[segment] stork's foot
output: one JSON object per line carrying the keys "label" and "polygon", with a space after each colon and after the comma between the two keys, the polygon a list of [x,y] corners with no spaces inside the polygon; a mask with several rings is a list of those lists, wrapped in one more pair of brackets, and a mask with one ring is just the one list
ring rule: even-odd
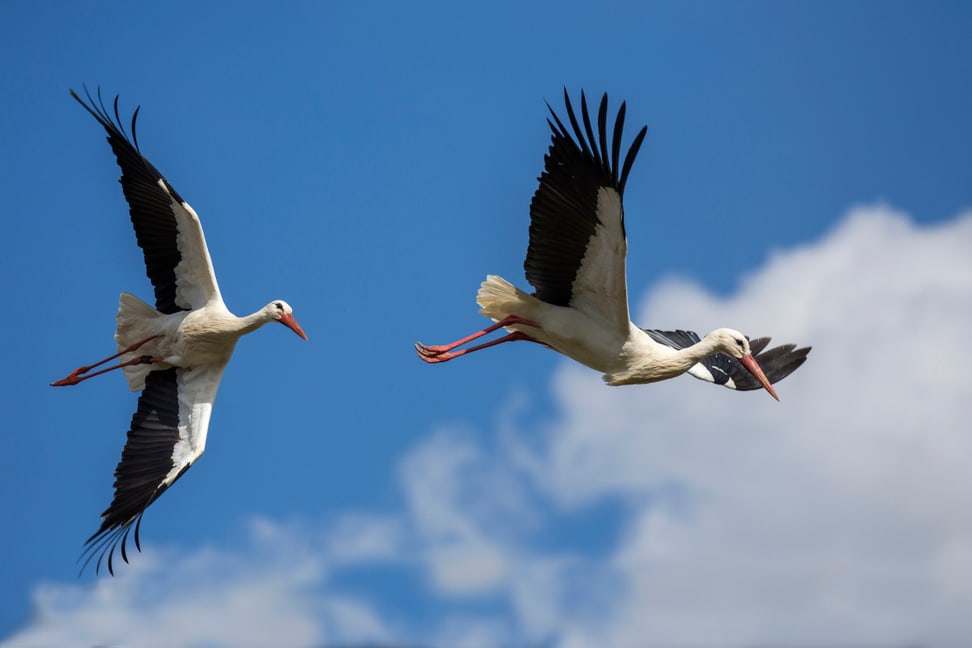
{"label": "stork's foot", "polygon": [[427,346],[416,342],[415,347],[420,359],[428,363],[439,363],[448,361],[465,352],[449,352],[449,345],[443,345]]}
{"label": "stork's foot", "polygon": [[425,345],[419,342],[414,345],[420,356],[427,357],[433,357],[447,353],[451,348],[455,348],[451,345]]}
{"label": "stork's foot", "polygon": [[74,385],[82,381],[86,377],[81,375],[90,370],[90,367],[80,367],[64,378],[50,383],[51,386],[67,386]]}

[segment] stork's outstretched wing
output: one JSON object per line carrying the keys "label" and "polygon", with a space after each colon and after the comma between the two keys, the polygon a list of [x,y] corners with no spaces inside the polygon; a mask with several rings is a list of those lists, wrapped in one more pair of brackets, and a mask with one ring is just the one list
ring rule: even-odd
{"label": "stork's outstretched wing", "polygon": [[635,136],[620,167],[619,162],[625,110],[624,102],[619,108],[610,141],[607,134],[607,94],[603,95],[598,111],[596,137],[594,132],[583,91],[581,97],[582,130],[565,90],[565,103],[571,130],[567,129],[551,108],[552,122],[547,120],[552,132],[552,142],[544,159],[545,167],[530,206],[531,219],[529,247],[524,266],[527,280],[534,286],[536,297],[551,304],[573,307],[603,321],[621,335],[627,334],[629,323],[626,283],[626,242],[623,218],[622,198],[626,179],[646,133],[646,126]]}
{"label": "stork's outstretched wing", "polygon": [[120,180],[130,213],[138,244],[143,250],[147,274],[155,289],[157,310],[164,313],[198,309],[215,300],[222,301],[200,220],[192,208],[175,190],[162,175],[139,151],[135,131],[138,109],[134,112],[131,125],[132,141],[128,138],[121,123],[116,95],[111,114],[105,107],[99,92],[96,103],[85,87],[88,103],[71,89],[71,95],[104,127],[122,173]]}
{"label": "stork's outstretched wing", "polygon": [[119,547],[123,561],[128,562],[126,543],[133,526],[135,546],[140,550],[139,531],[141,520],[147,508],[167,490],[201,455],[204,450],[212,407],[225,365],[198,369],[173,368],[148,372],[121,458],[115,470],[114,498],[103,514],[101,527],[85,542],[82,570],[97,555],[97,571],[107,556],[107,568],[112,575],[114,550]]}

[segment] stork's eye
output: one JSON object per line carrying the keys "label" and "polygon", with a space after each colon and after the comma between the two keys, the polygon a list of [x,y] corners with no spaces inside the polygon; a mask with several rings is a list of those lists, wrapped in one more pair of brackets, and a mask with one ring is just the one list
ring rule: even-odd
{"label": "stork's eye", "polygon": [[736,339],[736,343],[737,345],[741,350],[745,348],[744,343],[745,342],[741,339]]}
{"label": "stork's eye", "polygon": [[274,305],[278,311],[284,311],[282,303],[278,302],[274,303]]}

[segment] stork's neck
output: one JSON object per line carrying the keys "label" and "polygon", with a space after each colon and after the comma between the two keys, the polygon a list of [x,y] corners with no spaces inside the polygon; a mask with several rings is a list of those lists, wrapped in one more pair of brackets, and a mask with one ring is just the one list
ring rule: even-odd
{"label": "stork's neck", "polygon": [[272,315],[268,313],[266,308],[257,311],[251,314],[237,319],[239,335],[244,335],[254,331],[273,320]]}
{"label": "stork's neck", "polygon": [[643,331],[636,329],[638,334],[636,338],[637,342],[628,356],[627,366],[622,371],[604,374],[604,379],[609,385],[639,384],[668,379],[683,374],[703,358],[721,351],[718,340],[708,335],[695,344],[682,349],[675,349],[661,344],[652,339]]}
{"label": "stork's neck", "polygon": [[678,374],[683,373],[704,358],[721,350],[719,341],[710,335],[706,335],[698,343],[682,349],[673,350],[673,357],[677,359],[678,363]]}

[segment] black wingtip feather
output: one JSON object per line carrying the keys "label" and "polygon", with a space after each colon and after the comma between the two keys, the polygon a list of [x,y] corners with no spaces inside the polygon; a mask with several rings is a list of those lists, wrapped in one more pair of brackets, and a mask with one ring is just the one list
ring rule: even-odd
{"label": "black wingtip feather", "polygon": [[134,538],[135,545],[138,551],[141,552],[140,535],[140,528],[143,517],[143,514],[140,514],[137,520],[135,525]]}
{"label": "black wingtip feather", "polygon": [[[595,162],[599,166],[603,166],[603,162],[600,157],[596,139],[593,131],[584,91],[582,89],[581,94],[581,110],[583,123],[587,138],[590,143],[590,150]],[[583,136],[577,132],[578,140],[584,140]]]}
{"label": "black wingtip feather", "polygon": [[[576,143],[580,146],[582,153],[586,156],[592,154],[587,144],[586,138],[580,136],[581,130],[571,103],[568,91],[564,87],[564,100],[569,122],[576,136]],[[554,111],[547,105],[553,115],[560,129],[560,135],[566,140],[571,140],[571,135],[564,127]]]}
{"label": "black wingtip feather", "polygon": [[616,185],[620,185],[618,173],[618,168],[620,153],[620,145],[623,131],[623,127],[626,110],[626,102],[622,101],[617,114],[612,139],[612,147],[611,166],[613,179]]}
{"label": "black wingtip feather", "polygon": [[618,182],[618,188],[619,194],[623,196],[627,178],[647,132],[647,126],[643,126],[632,142],[626,155]]}
{"label": "black wingtip feather", "polygon": [[[610,165],[610,158],[608,157],[606,128],[607,112],[607,101],[608,103],[607,93],[603,93],[598,112],[598,130],[600,150],[600,158],[603,165]],[[612,177],[614,177],[614,171],[612,168]]]}
{"label": "black wingtip feather", "polygon": [[[771,337],[762,337],[749,340],[751,354],[755,356],[762,352],[771,341]],[[782,345],[791,349],[796,346],[792,344]]]}
{"label": "black wingtip feather", "polygon": [[[768,350],[760,354],[756,358],[770,383],[773,384],[784,379],[805,363],[812,348],[810,346],[799,348],[794,344],[785,344]],[[748,389],[758,389],[762,386],[757,383]],[[739,390],[744,388],[736,386]]]}
{"label": "black wingtip feather", "polygon": [[[136,126],[137,118],[139,114],[141,106],[139,104],[134,110],[131,122],[132,141],[137,151],[141,151],[138,143]],[[116,100],[117,102],[117,95]]]}

